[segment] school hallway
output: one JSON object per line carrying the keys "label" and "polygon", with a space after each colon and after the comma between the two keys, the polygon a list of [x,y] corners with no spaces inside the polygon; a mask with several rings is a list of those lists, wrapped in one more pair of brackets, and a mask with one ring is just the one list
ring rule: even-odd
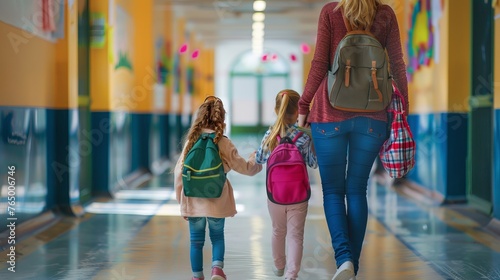
{"label": "school hallway", "polygon": [[[63,218],[50,228],[24,240],[18,245],[15,273],[9,272],[5,253],[0,256],[1,264],[0,279],[97,279],[101,280],[116,279],[151,279],[182,280],[191,279],[189,256],[189,236],[188,223],[179,216],[179,209],[172,186],[172,174],[167,172],[146,182],[140,189],[119,191],[113,199],[90,203],[85,209],[86,214],[78,220],[69,217]],[[466,206],[442,206],[429,204],[413,195],[405,194],[389,186],[378,184],[372,179],[369,185],[368,193],[370,216],[357,279],[380,280],[438,279],[459,280],[500,279],[500,237],[486,228],[487,217]],[[225,236],[226,243],[225,270],[228,279],[262,280],[267,279],[284,279],[272,273],[271,238],[271,224],[266,205],[265,171],[252,177],[230,172],[228,176],[234,187],[238,213],[235,217],[226,219]],[[322,195],[317,170],[311,172],[312,192],[306,223],[303,260],[299,280],[330,280],[335,271],[332,249],[322,207]],[[257,137],[233,137],[241,155],[248,155],[258,143]],[[211,251],[208,233],[204,253],[204,266],[205,276],[210,274]]]}
{"label": "school hallway", "polygon": [[[245,159],[258,148],[265,131],[276,121],[275,107],[277,94],[284,89],[304,93],[329,94],[321,88],[308,90],[309,77],[323,61],[315,55],[325,51],[318,28],[323,21],[320,15],[328,0],[0,0],[0,225],[0,279],[73,280],[188,280],[192,277],[189,254],[190,247],[188,224],[180,215],[174,192],[172,170],[197,111],[210,95],[221,101],[225,111],[225,131]],[[402,181],[390,179],[385,171],[374,168],[368,185],[369,217],[357,280],[500,280],[500,0],[381,0],[391,20],[377,20],[392,27],[387,37],[400,40],[402,58],[405,62],[409,104],[407,119],[416,147],[415,164]],[[267,207],[264,170],[252,178],[230,172],[238,214],[225,220],[225,272],[230,280],[279,280],[272,271],[271,237],[272,227]],[[331,280],[336,270],[334,255],[323,209],[323,199],[318,170],[309,170],[313,189],[306,221],[304,251],[299,280]],[[210,279],[211,247],[207,232],[204,255],[205,280]],[[401,62],[390,74],[400,81],[405,81]],[[374,36],[389,31],[373,25]]]}

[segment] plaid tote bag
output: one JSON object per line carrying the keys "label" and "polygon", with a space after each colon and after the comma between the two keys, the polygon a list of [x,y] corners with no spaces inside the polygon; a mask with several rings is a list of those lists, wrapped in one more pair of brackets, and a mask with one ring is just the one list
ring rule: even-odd
{"label": "plaid tote bag", "polygon": [[392,114],[392,121],[389,138],[384,143],[379,152],[379,156],[383,166],[392,178],[401,178],[409,172],[414,167],[415,163],[416,145],[406,117],[402,94],[394,86],[394,91],[390,105],[388,107],[387,111]]}

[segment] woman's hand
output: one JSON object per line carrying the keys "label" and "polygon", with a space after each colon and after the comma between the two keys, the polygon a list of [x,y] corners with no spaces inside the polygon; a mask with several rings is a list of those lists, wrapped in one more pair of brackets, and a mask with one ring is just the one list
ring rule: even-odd
{"label": "woman's hand", "polygon": [[299,114],[298,117],[298,126],[301,127],[308,128],[310,126],[308,122],[307,124],[307,115],[301,114]]}

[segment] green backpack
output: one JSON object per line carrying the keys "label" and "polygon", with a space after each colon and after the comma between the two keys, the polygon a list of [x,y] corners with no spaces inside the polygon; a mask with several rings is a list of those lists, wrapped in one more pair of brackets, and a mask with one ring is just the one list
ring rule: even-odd
{"label": "green backpack", "polygon": [[216,198],[220,197],[226,180],[226,176],[221,158],[219,152],[219,148],[213,141],[216,133],[203,133],[188,152],[183,164],[182,175],[184,193],[187,197],[210,198]]}

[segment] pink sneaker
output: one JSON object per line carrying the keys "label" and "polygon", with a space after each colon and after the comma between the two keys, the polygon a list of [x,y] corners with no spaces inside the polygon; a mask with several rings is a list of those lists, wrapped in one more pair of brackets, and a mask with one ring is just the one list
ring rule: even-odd
{"label": "pink sneaker", "polygon": [[211,280],[225,280],[227,279],[226,276],[221,268],[215,266],[215,267],[212,268],[212,275]]}

